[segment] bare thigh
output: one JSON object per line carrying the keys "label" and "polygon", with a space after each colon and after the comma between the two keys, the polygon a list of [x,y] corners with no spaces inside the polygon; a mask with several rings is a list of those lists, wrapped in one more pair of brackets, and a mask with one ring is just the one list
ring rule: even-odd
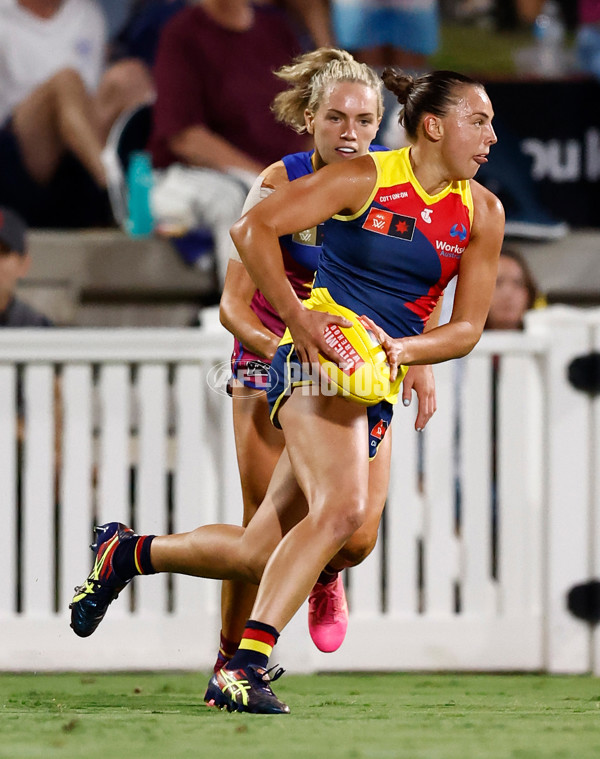
{"label": "bare thigh", "polygon": [[233,387],[233,418],[237,458],[244,504],[244,515],[243,524],[247,525],[265,497],[274,470],[285,444],[283,433],[270,423],[268,404],[265,393],[243,386]]}

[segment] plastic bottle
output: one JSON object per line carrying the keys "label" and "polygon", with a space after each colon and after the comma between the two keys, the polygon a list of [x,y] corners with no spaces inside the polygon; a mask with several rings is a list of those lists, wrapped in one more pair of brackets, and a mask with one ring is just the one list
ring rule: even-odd
{"label": "plastic bottle", "polygon": [[556,0],[546,0],[540,13],[536,18],[533,27],[533,32],[537,42],[537,73],[542,76],[550,77],[561,76],[566,72],[566,62],[564,45],[566,30],[564,22],[562,18],[560,6]]}
{"label": "plastic bottle", "polygon": [[154,225],[150,198],[153,181],[151,157],[147,151],[135,151],[131,153],[127,173],[127,185],[128,193],[127,202],[128,216],[126,224],[126,230],[131,237],[148,237],[153,233]]}

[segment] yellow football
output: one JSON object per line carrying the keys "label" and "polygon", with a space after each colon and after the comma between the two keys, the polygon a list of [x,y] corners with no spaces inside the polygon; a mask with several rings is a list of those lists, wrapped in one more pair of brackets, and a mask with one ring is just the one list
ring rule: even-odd
{"label": "yellow football", "polygon": [[347,318],[353,325],[347,329],[334,324],[329,324],[324,333],[328,344],[340,358],[339,365],[319,355],[319,360],[327,381],[336,394],[367,406],[376,404],[385,398],[390,392],[390,370],[385,351],[372,331],[355,312],[338,304],[328,303],[310,304],[313,310],[334,314]]}

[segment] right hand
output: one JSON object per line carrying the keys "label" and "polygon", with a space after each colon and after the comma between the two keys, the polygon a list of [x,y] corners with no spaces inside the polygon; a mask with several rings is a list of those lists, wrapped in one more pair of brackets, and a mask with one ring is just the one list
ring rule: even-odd
{"label": "right hand", "polygon": [[335,324],[341,327],[347,328],[352,326],[348,320],[341,316],[312,310],[303,307],[288,324],[297,355],[302,364],[318,365],[318,353],[339,366],[341,357],[326,343],[324,332],[329,324]]}
{"label": "right hand", "polygon": [[394,382],[397,377],[399,368],[402,364],[402,359],[403,349],[402,338],[395,339],[391,337],[378,325],[366,315],[362,315],[361,319],[365,321],[376,336],[382,347],[385,351],[390,369],[390,381]]}

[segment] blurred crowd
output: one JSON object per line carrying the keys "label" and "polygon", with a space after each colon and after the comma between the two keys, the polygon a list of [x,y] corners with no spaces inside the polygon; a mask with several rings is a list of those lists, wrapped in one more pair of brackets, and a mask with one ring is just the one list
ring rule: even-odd
{"label": "blurred crowd", "polygon": [[[114,209],[114,197],[126,196],[126,167],[118,139],[129,116],[143,108],[150,112],[149,131],[137,148],[148,151],[153,169],[151,202],[156,232],[184,242],[200,230],[208,231],[218,278],[222,282],[229,246],[228,229],[239,214],[248,188],[262,167],[305,146],[305,138],[274,120],[269,104],[283,84],[271,74],[302,51],[325,45],[344,47],[379,70],[390,65],[417,73],[427,70],[440,44],[441,22],[479,23],[483,20],[500,29],[534,28],[544,14],[559,13],[562,23],[576,35],[581,69],[600,77],[600,0],[357,0],[106,0],[0,0],[0,204],[16,210],[30,226],[67,228],[113,226],[124,220]],[[397,103],[389,104],[377,141],[391,148],[403,145],[403,133],[397,123]],[[567,228],[560,220],[548,219],[549,236],[559,237]],[[544,215],[532,200],[529,207]]]}

